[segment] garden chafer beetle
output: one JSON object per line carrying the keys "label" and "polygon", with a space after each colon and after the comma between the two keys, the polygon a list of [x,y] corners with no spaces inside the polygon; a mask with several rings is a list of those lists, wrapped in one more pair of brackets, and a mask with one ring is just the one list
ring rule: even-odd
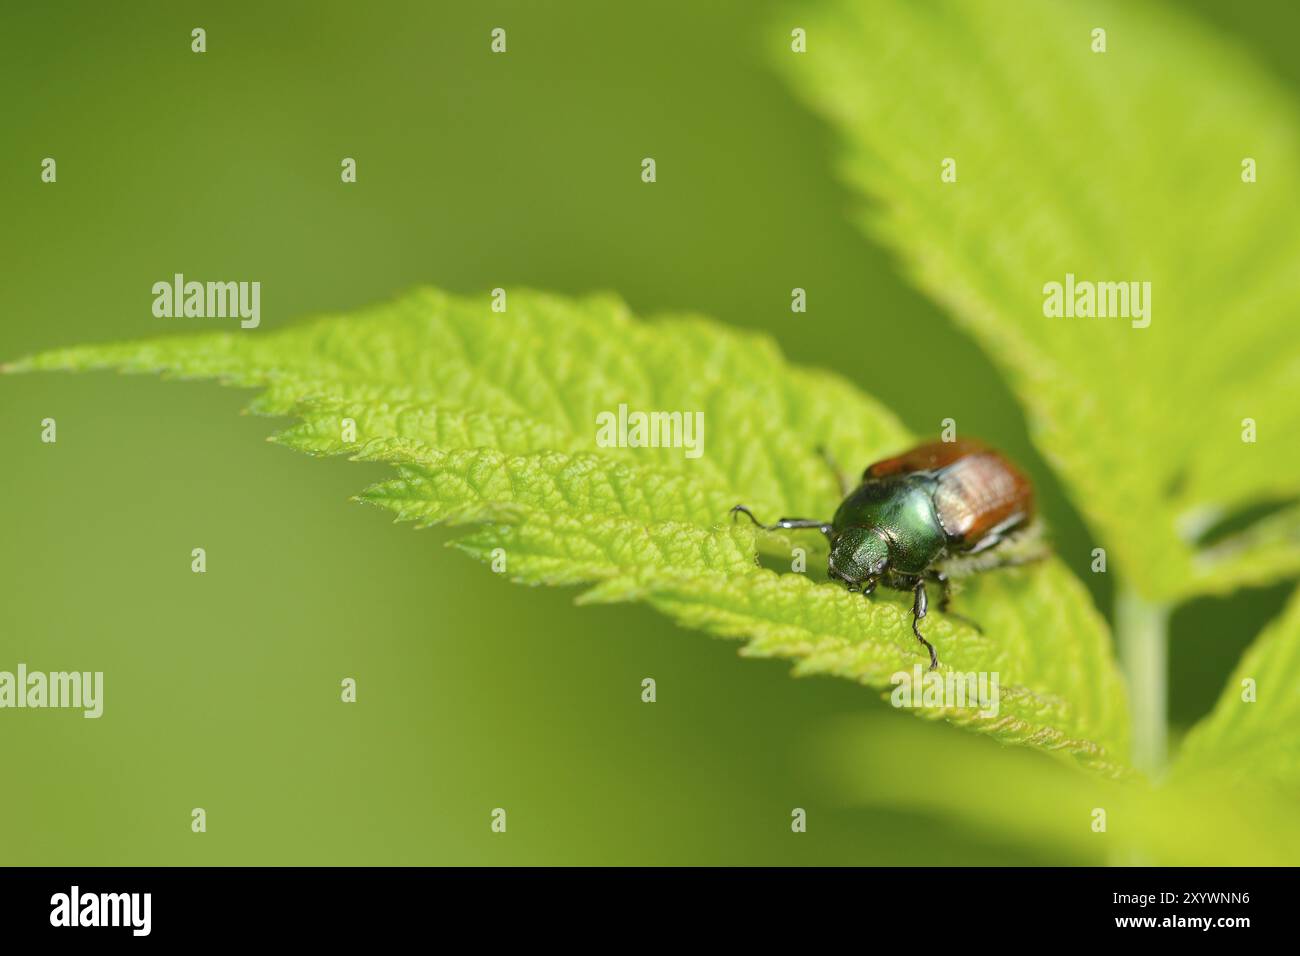
{"label": "garden chafer beetle", "polygon": [[828,576],[844,583],[851,590],[871,594],[878,585],[914,593],[912,631],[929,652],[931,671],[939,667],[937,652],[918,627],[928,610],[927,582],[941,587],[939,610],[947,614],[953,577],[1038,560],[1045,553],[1036,545],[1040,528],[1034,513],[1034,491],[1028,478],[1000,453],[975,440],[929,442],[867,467],[858,486],[850,490],[840,478],[844,498],[831,521],[787,517],[764,526],[745,505],[735,505],[731,514],[743,513],[764,530],[817,529],[829,539]]}

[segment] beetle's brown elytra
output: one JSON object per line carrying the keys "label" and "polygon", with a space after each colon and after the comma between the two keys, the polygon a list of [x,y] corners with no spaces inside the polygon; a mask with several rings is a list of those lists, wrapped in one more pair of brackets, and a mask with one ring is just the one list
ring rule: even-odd
{"label": "beetle's brown elytra", "polygon": [[941,586],[939,611],[948,613],[951,576],[1036,561],[1043,553],[1010,554],[1009,542],[1026,539],[1036,530],[1033,487],[1028,478],[1002,454],[978,441],[968,440],[929,442],[868,466],[858,487],[848,491],[831,521],[784,517],[772,525],[762,525],[744,505],[734,506],[732,514],[743,513],[764,530],[817,529],[829,538],[828,576],[844,583],[849,590],[869,594],[879,585],[914,593],[912,631],[929,653],[931,671],[940,664],[935,650],[918,629],[928,610],[927,581]]}

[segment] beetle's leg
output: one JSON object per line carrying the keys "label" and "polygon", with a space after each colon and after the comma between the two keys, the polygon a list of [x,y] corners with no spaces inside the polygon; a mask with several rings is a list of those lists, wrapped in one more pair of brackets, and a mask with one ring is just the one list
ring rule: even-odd
{"label": "beetle's leg", "polygon": [[995,530],[986,534],[979,542],[976,546],[967,551],[963,552],[963,556],[972,556],[980,554],[1002,543],[1004,539],[1003,535]]}
{"label": "beetle's leg", "polygon": [[836,481],[842,497],[846,497],[854,489],[848,482],[847,478],[829,449],[824,446],[818,446],[816,450],[823,459]]}
{"label": "beetle's leg", "polygon": [[827,535],[831,534],[832,527],[831,523],[815,519],[795,518],[782,518],[772,525],[765,525],[758,521],[752,513],[746,506],[737,504],[731,510],[734,522],[736,513],[746,514],[754,525],[768,531],[783,530],[816,529]]}
{"label": "beetle's leg", "polygon": [[1030,563],[1041,560],[1047,556],[1048,550],[1042,541],[1042,525],[1036,522],[1026,525],[1013,523],[1019,519],[1013,518],[988,532],[976,547],[965,553],[966,556],[976,555],[1006,543],[1009,555],[1003,560],[993,564],[988,567],[1007,567]]}
{"label": "beetle's leg", "polygon": [[1034,564],[1046,559],[1049,555],[1048,549],[1044,548],[1027,554],[1010,556],[989,565],[982,570],[993,570],[1017,567]]}
{"label": "beetle's leg", "polygon": [[984,633],[982,628],[978,623],[966,616],[949,610],[952,596],[951,589],[951,581],[948,575],[942,572],[934,572],[930,578],[941,586],[941,595],[938,607],[940,612],[964,623],[976,630],[980,634]]}
{"label": "beetle's leg", "polygon": [[930,671],[937,670],[939,662],[934,648],[921,633],[918,626],[918,621],[926,616],[928,605],[924,579],[918,581],[914,588],[914,599],[912,628],[916,637],[926,648],[929,652],[930,658]]}

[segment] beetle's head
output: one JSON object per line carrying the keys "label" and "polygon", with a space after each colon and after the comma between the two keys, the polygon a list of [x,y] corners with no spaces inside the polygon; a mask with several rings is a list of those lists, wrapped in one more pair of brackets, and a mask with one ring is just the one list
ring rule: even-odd
{"label": "beetle's head", "polygon": [[868,591],[874,588],[876,581],[885,571],[889,562],[889,552],[888,545],[884,538],[871,529],[852,527],[843,530],[833,537],[828,564],[828,573],[830,577],[841,580],[852,590],[862,589]]}

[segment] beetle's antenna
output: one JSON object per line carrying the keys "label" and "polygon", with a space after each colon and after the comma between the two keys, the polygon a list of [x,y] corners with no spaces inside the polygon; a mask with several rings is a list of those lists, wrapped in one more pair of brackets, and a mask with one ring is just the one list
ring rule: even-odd
{"label": "beetle's antenna", "polygon": [[755,526],[767,531],[784,530],[816,529],[827,535],[831,534],[832,527],[831,523],[816,519],[794,518],[782,518],[772,525],[764,525],[755,517],[748,507],[738,504],[730,510],[734,521],[737,513],[744,513]]}

